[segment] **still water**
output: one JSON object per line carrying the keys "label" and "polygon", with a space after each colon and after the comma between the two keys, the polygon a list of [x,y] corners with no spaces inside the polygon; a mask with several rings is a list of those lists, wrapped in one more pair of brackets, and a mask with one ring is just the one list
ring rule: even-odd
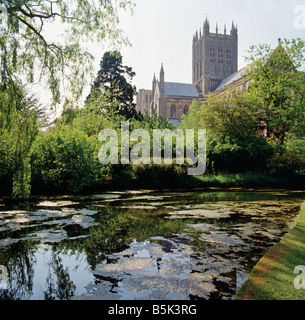
{"label": "still water", "polygon": [[167,300],[214,299],[232,299],[258,260],[294,226],[302,203],[305,199],[305,192],[278,190],[242,190],[232,189],[225,192],[215,189],[208,190],[163,192],[145,190],[137,191],[111,192],[86,196],[67,196],[43,198],[37,198],[19,204],[7,202],[4,198],[0,202],[0,265],[7,270],[5,285],[0,280],[0,299],[42,300],[49,299],[57,300],[74,299],[129,300],[138,299]]}

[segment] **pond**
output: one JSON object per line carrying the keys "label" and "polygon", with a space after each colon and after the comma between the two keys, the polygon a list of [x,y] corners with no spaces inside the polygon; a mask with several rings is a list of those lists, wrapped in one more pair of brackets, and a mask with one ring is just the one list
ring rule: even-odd
{"label": "pond", "polygon": [[85,196],[69,196],[38,198],[18,204],[9,202],[3,198],[0,202],[0,266],[5,268],[7,275],[0,288],[0,299],[41,300],[91,299],[106,300],[155,300],[232,299],[257,262],[273,244],[277,243],[295,224],[301,205],[305,198],[305,192],[280,190],[244,190],[232,189],[225,191],[213,189],[190,191],[152,191],[148,190],[116,192],[110,192]]}

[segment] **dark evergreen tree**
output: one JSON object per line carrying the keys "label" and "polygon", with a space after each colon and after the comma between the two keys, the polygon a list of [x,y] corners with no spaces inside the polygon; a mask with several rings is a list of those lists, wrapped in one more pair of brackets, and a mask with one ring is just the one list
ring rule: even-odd
{"label": "dark evergreen tree", "polygon": [[[122,55],[118,52],[106,52],[103,57],[100,63],[100,69],[94,82],[89,95],[86,100],[86,104],[95,104],[102,100],[102,104],[98,106],[104,114],[106,111],[115,111],[119,114],[124,116],[128,119],[136,116],[137,114],[135,107],[134,98],[136,94],[136,87],[131,84],[130,82],[135,75],[131,67],[123,66],[122,61]],[[102,93],[104,99],[99,99]]]}

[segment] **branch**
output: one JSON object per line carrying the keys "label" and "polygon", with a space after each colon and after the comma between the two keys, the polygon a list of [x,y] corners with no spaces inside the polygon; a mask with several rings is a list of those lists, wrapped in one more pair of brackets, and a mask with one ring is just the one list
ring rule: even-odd
{"label": "branch", "polygon": [[25,5],[29,12],[28,12],[21,7],[22,6],[14,7],[7,7],[8,13],[13,13],[17,11],[21,13],[25,16],[32,19],[38,18],[42,20],[43,19],[48,19],[53,18],[57,16],[67,20],[75,20],[79,22],[85,23],[85,21],[78,18],[77,17],[63,16],[60,14],[56,12],[53,12],[53,3],[58,3],[57,1],[55,2],[51,2],[51,13],[49,14],[45,13],[41,11],[36,11],[38,10],[32,11],[31,8],[29,6]]}
{"label": "branch", "polygon": [[25,20],[19,16],[17,16],[18,20],[19,20],[23,23],[35,33],[48,47],[48,44],[44,37],[42,36],[40,32],[39,32],[29,23]]}

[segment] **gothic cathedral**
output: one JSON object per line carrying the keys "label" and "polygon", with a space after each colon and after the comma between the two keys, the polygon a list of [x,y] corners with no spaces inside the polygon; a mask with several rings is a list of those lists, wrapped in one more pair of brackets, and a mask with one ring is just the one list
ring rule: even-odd
{"label": "gothic cathedral", "polygon": [[165,74],[163,65],[162,63],[159,80],[154,76],[151,90],[140,89],[137,95],[137,111],[141,113],[151,115],[153,111],[158,115],[167,118],[174,123],[179,124],[182,114],[187,114],[190,106],[194,99],[200,99],[209,92],[214,92],[220,89],[229,82],[240,77],[240,72],[238,72],[238,33],[237,28],[233,22],[229,35],[224,27],[224,34],[218,33],[218,26],[216,26],[216,33],[211,33],[208,19],[206,19],[201,30],[194,35],[192,46],[193,59],[192,64],[192,84],[168,82],[165,81]]}

